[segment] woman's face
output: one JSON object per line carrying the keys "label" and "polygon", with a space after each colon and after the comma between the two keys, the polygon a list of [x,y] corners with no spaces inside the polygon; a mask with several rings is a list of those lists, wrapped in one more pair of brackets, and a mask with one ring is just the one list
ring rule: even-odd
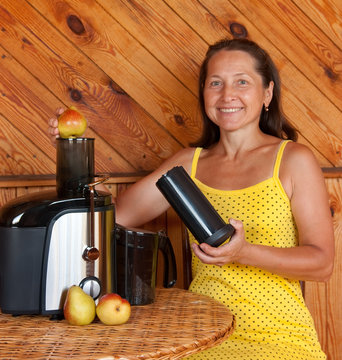
{"label": "woman's face", "polygon": [[247,53],[243,51],[231,50],[233,51],[222,50],[217,53],[209,60],[206,79],[203,92],[206,112],[209,118],[223,130],[232,131],[249,126],[258,126],[259,122],[260,114],[264,105],[268,106],[272,98],[273,86],[273,82],[265,89],[263,85],[262,78],[255,70],[255,59]]}

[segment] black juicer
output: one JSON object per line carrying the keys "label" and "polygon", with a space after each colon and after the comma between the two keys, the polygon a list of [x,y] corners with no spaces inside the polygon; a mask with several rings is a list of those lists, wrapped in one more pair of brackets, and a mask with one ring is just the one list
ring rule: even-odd
{"label": "black juicer", "polygon": [[46,191],[23,196],[9,202],[0,209],[0,308],[3,313],[20,314],[61,314],[67,290],[73,284],[79,285],[95,299],[104,293],[113,291],[113,281],[111,267],[113,255],[110,251],[112,234],[115,222],[114,207],[110,193],[95,191],[94,156],[94,138],[59,139],[57,141],[57,185],[55,191]]}

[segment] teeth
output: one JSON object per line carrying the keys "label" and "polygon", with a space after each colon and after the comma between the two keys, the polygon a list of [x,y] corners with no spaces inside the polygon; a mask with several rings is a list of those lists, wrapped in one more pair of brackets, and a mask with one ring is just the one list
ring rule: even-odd
{"label": "teeth", "polygon": [[230,113],[236,112],[242,109],[240,108],[220,108],[220,110],[221,112]]}

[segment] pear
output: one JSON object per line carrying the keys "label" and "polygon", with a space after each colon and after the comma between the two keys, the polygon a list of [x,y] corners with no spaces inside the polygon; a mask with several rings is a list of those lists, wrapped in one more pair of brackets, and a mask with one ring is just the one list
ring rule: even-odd
{"label": "pear", "polygon": [[71,106],[61,114],[58,118],[58,127],[59,133],[61,138],[72,138],[81,137],[84,133],[87,127],[87,119],[73,106]]}
{"label": "pear", "polygon": [[86,325],[91,323],[94,319],[96,315],[96,307],[94,299],[83,291],[81,287],[74,285],[68,289],[67,296],[65,301],[63,310],[65,319],[72,325]]}

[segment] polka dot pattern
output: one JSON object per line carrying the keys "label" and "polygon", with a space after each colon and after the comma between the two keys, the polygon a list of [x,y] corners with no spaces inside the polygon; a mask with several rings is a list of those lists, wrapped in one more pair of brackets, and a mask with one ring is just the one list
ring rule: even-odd
{"label": "polka dot pattern", "polygon": [[[193,255],[192,262],[193,279],[189,290],[207,295],[227,305],[235,316],[237,326],[231,337],[221,345],[192,356],[188,359],[204,359],[217,360],[221,359],[258,360],[274,359],[283,360],[311,360],[326,359],[318,341],[312,318],[304,302],[299,282],[278,275],[255,267],[232,263],[220,267],[201,263],[197,257]],[[196,183],[222,217],[228,222],[231,217],[241,220],[244,224],[246,239],[251,243],[284,248],[297,246],[297,231],[291,211],[290,203],[281,185],[277,174],[283,150],[287,142],[283,142],[277,157],[273,177],[258,184],[245,189],[230,191],[223,191],[211,188],[193,178]],[[196,150],[193,166],[193,174],[195,174],[200,149]],[[190,242],[196,241],[189,232]]]}

